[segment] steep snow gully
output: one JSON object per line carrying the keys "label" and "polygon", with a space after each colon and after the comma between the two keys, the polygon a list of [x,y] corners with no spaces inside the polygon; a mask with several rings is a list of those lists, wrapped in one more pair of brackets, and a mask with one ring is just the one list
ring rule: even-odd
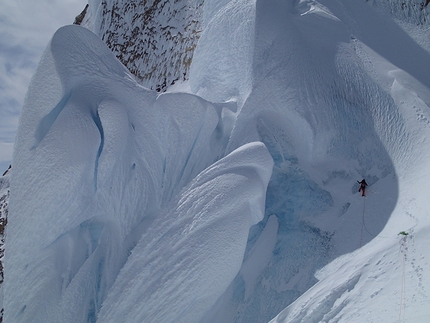
{"label": "steep snow gully", "polygon": [[[159,94],[140,86],[95,34],[80,26],[66,26],[57,31],[48,45],[30,85],[17,134],[11,179],[5,267],[4,298],[5,322],[167,322],[312,322],[425,322],[429,321],[430,281],[428,252],[430,220],[428,199],[424,189],[429,181],[430,95],[429,51],[418,43],[408,32],[378,6],[378,2],[313,0],[207,1],[203,5],[203,22],[186,83]],[[366,198],[359,195],[356,181],[365,178],[369,184]],[[99,1],[90,2],[90,18],[96,15]]]}

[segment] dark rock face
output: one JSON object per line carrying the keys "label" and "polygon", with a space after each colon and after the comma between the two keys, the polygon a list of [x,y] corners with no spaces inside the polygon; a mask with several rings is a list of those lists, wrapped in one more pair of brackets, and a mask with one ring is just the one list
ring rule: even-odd
{"label": "dark rock face", "polygon": [[75,17],[75,20],[73,24],[80,25],[81,25],[82,22],[86,15],[89,5],[87,4],[84,9],[79,15]]}
{"label": "dark rock face", "polygon": [[102,39],[118,58],[136,77],[141,84],[147,87],[161,92],[177,81],[187,80],[190,66],[195,48],[199,38],[202,26],[203,0],[139,0],[135,1],[114,0],[110,1],[101,1],[101,12],[100,23],[97,32]]}
{"label": "dark rock face", "polygon": [[[10,191],[9,187],[10,185],[9,178],[11,167],[5,171],[2,177],[0,177],[0,288],[3,283],[4,277],[3,264],[4,250],[4,246],[5,238],[4,233],[7,222],[8,216],[8,208]],[[3,320],[3,309],[0,310],[0,322],[4,321]]]}

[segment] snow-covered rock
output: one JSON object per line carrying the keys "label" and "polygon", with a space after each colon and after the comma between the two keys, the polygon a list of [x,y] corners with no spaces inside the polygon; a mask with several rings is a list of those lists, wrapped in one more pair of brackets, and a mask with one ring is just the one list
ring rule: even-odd
{"label": "snow-covered rock", "polygon": [[9,210],[8,203],[9,205],[10,187],[10,178],[11,168],[9,167],[3,174],[0,178],[0,310],[0,322],[3,318],[3,290],[4,272],[3,265],[4,249],[4,245],[5,239],[4,234],[7,223]]}
{"label": "snow-covered rock", "polygon": [[203,0],[183,0],[177,1],[161,0],[153,0],[149,1],[143,0],[133,1],[123,0],[89,1],[90,6],[81,24],[91,30],[99,36],[115,54],[118,59],[123,63],[142,85],[158,91],[164,91],[168,86],[188,79],[190,67],[194,51],[202,30],[203,18]]}

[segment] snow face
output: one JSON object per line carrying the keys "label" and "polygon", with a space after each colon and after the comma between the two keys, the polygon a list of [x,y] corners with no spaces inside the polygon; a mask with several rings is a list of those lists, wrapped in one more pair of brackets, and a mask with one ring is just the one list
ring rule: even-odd
{"label": "snow face", "polygon": [[205,2],[206,17],[205,22],[205,27],[194,53],[192,64],[190,70],[190,83],[191,91],[212,102],[223,102],[232,101],[237,102],[240,108],[252,88],[252,65],[256,8],[256,1],[237,0],[220,2],[215,5],[210,1]]}
{"label": "snow face", "polygon": [[[180,86],[161,95],[141,87],[96,36],[81,27],[64,27],[55,34],[47,49],[31,85],[20,122],[11,181],[10,218],[5,266],[6,273],[4,306],[6,322],[270,322],[341,322],[428,321],[429,279],[427,250],[429,221],[427,200],[430,79],[426,69],[430,54],[387,14],[380,14],[371,2],[295,1],[234,1],[204,2],[203,29],[194,51],[189,81],[181,87],[192,93],[174,93]],[[97,24],[102,17],[90,3],[87,23]],[[365,199],[359,195],[356,181],[365,178],[368,183]]]}
{"label": "snow face", "polygon": [[[369,7],[350,2],[344,4],[345,12],[354,16],[352,20],[343,19],[340,9],[323,2],[344,22],[353,20],[354,39],[351,43],[357,56],[370,80],[361,83],[368,85],[372,83],[379,87],[377,93],[366,87],[371,107],[371,116],[375,131],[393,164],[398,178],[398,196],[395,207],[384,230],[378,235],[374,225],[381,219],[381,205],[397,195],[393,191],[393,182],[379,181],[369,188],[369,194],[362,206],[362,212],[358,208],[355,212],[362,213],[361,229],[364,233],[375,236],[371,243],[353,253],[336,260],[317,274],[319,282],[275,318],[272,322],[369,322],[403,321],[426,322],[430,315],[424,304],[428,302],[429,277],[420,270],[429,263],[423,246],[428,244],[428,212],[417,205],[426,205],[423,189],[428,177],[422,171],[428,163],[426,144],[429,128],[426,122],[429,105],[429,79],[419,67],[428,59],[428,55],[390,21],[375,14]],[[386,51],[392,46],[397,47],[399,43],[407,44],[406,49],[398,47],[395,53]],[[346,243],[351,242],[351,236],[341,238]],[[398,232],[410,233],[406,237]]]}
{"label": "snow face", "polygon": [[[257,3],[253,64],[253,87],[238,115],[229,145],[233,149],[248,141],[259,140],[265,143],[274,159],[275,165],[267,193],[265,219],[252,231],[242,270],[223,296],[206,316],[204,322],[262,322],[270,320],[270,315],[289,304],[317,282],[314,273],[334,258],[362,247],[372,249],[364,258],[354,253],[350,260],[355,260],[350,268],[361,268],[348,274],[334,270],[324,286],[316,292],[321,294],[321,305],[310,292],[297,301],[287,313],[297,309],[297,315],[279,315],[278,322],[317,322],[335,320],[349,322],[354,319],[353,312],[369,321],[386,321],[376,314],[378,307],[390,308],[390,293],[398,292],[396,288],[382,288],[376,295],[369,279],[359,279],[356,272],[371,276],[373,270],[382,270],[381,281],[391,269],[377,267],[381,250],[389,249],[394,262],[398,253],[398,234],[402,226],[414,231],[418,222],[412,217],[404,218],[401,210],[395,220],[400,200],[409,205],[412,196],[406,197],[405,177],[416,177],[409,167],[414,164],[426,165],[425,160],[411,152],[414,146],[421,157],[422,144],[428,130],[424,123],[415,124],[415,119],[428,112],[428,76],[418,67],[426,64],[428,56],[394,21],[379,15],[366,3],[335,4],[328,2],[302,1],[297,4],[274,1],[266,3]],[[253,256],[266,227],[273,227],[273,214],[277,217],[276,245],[260,252],[258,257],[265,266],[263,271],[259,265],[249,266],[246,259]],[[362,288],[369,292],[366,299],[380,298],[378,303],[370,301],[359,310],[354,311],[354,304],[361,299]],[[366,198],[358,197],[356,180],[365,177],[369,184]],[[353,294],[348,308],[338,305],[347,293]],[[413,298],[422,305],[428,297],[423,289],[421,295]],[[417,283],[424,278],[411,273],[410,279]],[[414,250],[415,259],[423,257],[422,251]],[[399,41],[407,46],[408,51],[399,46]],[[391,312],[393,322],[399,312]],[[272,257],[267,264],[265,251]],[[391,246],[387,248],[386,239],[391,239]],[[417,221],[425,228],[427,221]],[[409,315],[415,313],[410,303]],[[414,89],[410,94],[403,86]],[[366,270],[370,257],[372,266]],[[374,308],[369,313],[363,308]],[[339,282],[333,285],[334,276]]]}

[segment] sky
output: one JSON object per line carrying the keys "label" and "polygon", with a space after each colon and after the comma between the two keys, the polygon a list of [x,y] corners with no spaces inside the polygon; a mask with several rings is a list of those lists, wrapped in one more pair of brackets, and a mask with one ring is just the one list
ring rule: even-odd
{"label": "sky", "polygon": [[59,27],[73,23],[74,19],[85,7],[87,0],[0,0],[0,111],[0,175],[7,169],[12,159],[14,138],[16,133],[20,113],[28,86],[43,51],[53,34]]}

